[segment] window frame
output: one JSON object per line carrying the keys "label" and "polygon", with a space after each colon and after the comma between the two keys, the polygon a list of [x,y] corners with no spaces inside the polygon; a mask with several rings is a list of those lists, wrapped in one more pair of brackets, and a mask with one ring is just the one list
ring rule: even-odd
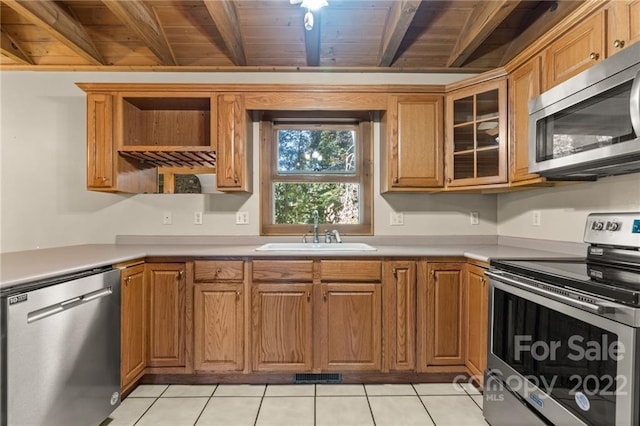
{"label": "window frame", "polygon": [[[372,152],[373,139],[372,126],[370,121],[353,120],[347,123],[343,120],[335,121],[309,118],[292,122],[284,120],[265,120],[261,122],[260,159],[260,235],[302,235],[312,232],[313,224],[274,224],[272,215],[273,209],[273,182],[301,182],[305,183],[321,182],[358,183],[360,187],[360,210],[361,224],[337,224],[319,223],[320,233],[324,233],[324,229],[337,230],[343,235],[373,235],[373,193]],[[324,174],[302,173],[283,175],[278,175],[277,154],[277,132],[279,128],[341,128],[347,126],[356,131],[356,173],[352,175],[328,173]]]}

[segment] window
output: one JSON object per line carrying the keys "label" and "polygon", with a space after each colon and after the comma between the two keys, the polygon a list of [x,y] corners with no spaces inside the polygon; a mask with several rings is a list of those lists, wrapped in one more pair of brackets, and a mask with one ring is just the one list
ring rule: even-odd
{"label": "window", "polygon": [[371,124],[367,121],[362,122],[341,120],[334,122],[305,119],[293,121],[262,121],[261,174],[261,222],[263,235],[300,235],[312,231],[313,212],[318,210],[320,231],[337,229],[344,234],[372,235]]}

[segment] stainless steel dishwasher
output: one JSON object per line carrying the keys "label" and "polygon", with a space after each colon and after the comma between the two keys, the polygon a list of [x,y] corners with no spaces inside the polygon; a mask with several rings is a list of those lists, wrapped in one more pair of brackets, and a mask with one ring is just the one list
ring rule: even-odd
{"label": "stainless steel dishwasher", "polygon": [[1,354],[1,425],[86,425],[100,423],[120,404],[120,271],[110,268],[102,268],[3,290],[1,300],[2,349]]}

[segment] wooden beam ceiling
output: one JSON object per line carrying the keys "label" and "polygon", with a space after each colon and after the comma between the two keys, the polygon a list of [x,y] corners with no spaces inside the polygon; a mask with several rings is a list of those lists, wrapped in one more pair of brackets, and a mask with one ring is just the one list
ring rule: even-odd
{"label": "wooden beam ceiling", "polygon": [[521,0],[501,0],[499,1],[482,1],[478,2],[469,16],[466,24],[459,36],[456,45],[451,54],[446,67],[461,67],[469,57],[480,45],[506,18],[517,6]]}
{"label": "wooden beam ceiling", "polygon": [[234,64],[240,66],[247,65],[246,54],[245,56],[239,22],[235,6],[232,0],[204,0],[204,3],[222,38]]}
{"label": "wooden beam ceiling", "polygon": [[51,0],[41,0],[37,1],[25,0],[2,0],[5,4],[35,25],[45,30],[69,48],[92,64],[100,65],[105,63],[84,28],[79,22],[68,13],[57,3]]}
{"label": "wooden beam ceiling", "polygon": [[517,36],[510,44],[502,58],[499,67],[507,63],[544,34],[565,18],[572,12],[582,5],[583,2],[571,0],[565,1],[549,2],[542,2],[532,14],[535,16],[539,15],[535,22]]}
{"label": "wooden beam ceiling", "polygon": [[178,65],[174,55],[167,41],[163,32],[162,27],[157,18],[154,11],[140,0],[128,0],[124,1],[102,0],[108,9],[132,30],[137,34],[146,45],[160,61],[162,65]]}
{"label": "wooden beam ceiling", "polygon": [[320,62],[320,43],[321,39],[320,35],[321,21],[321,10],[319,10],[313,14],[314,18],[314,24],[312,29],[304,31],[305,40],[306,60],[307,66],[319,66]]}
{"label": "wooden beam ceiling", "polygon": [[20,46],[4,29],[0,28],[1,39],[1,43],[0,52],[4,55],[19,63],[27,65],[33,65],[34,63],[32,60],[24,51]]}
{"label": "wooden beam ceiling", "polygon": [[379,64],[380,67],[389,67],[393,62],[397,54],[401,43],[405,35],[413,20],[417,10],[422,0],[401,0],[393,2],[390,9],[382,40],[383,40]]}

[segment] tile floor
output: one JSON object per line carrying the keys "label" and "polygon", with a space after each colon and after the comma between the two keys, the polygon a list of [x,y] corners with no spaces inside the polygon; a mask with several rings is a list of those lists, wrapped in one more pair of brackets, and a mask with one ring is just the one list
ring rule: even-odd
{"label": "tile floor", "polygon": [[319,385],[198,385],[194,386],[178,385],[140,385],[131,393],[103,424],[111,426],[126,425],[161,425],[280,426],[333,426],[368,425],[375,426],[448,425],[457,426],[486,425],[481,412],[482,398],[478,391],[470,384],[445,384]]}

